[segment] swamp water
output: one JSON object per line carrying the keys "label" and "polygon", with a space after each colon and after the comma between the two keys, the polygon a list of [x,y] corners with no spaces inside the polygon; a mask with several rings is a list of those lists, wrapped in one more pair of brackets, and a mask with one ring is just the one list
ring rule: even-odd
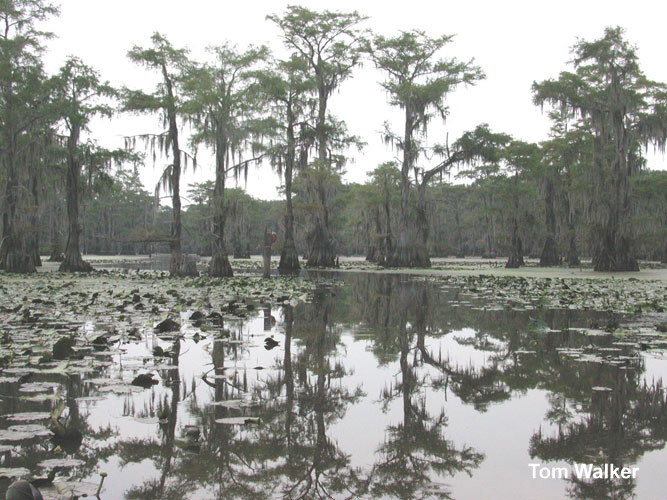
{"label": "swamp water", "polygon": [[[88,279],[44,278],[31,284],[10,278],[0,281],[3,343],[0,354],[4,360],[0,378],[0,470],[4,476],[36,477],[54,470],[67,481],[56,484],[79,493],[95,494],[101,471],[107,472],[101,499],[364,498],[548,499],[567,498],[665,498],[667,410],[661,377],[667,374],[666,346],[656,332],[639,329],[624,336],[610,334],[624,319],[622,315],[573,307],[550,307],[441,280],[398,275],[310,273],[310,280],[273,280],[282,284],[271,292],[261,291],[253,278],[240,278],[229,293],[193,280],[169,290],[175,282],[138,274],[126,281],[115,277]],[[639,467],[636,478],[534,478],[529,464],[570,469],[577,463]],[[49,359],[55,340],[75,331],[78,339],[66,359]],[[169,313],[181,325],[160,333],[153,327]],[[54,486],[43,487],[46,498],[58,498]],[[139,374],[149,375],[141,386],[131,384]],[[49,424],[54,408],[61,428]],[[0,479],[1,498],[10,479]],[[233,299],[234,293],[248,295],[242,300]]]}

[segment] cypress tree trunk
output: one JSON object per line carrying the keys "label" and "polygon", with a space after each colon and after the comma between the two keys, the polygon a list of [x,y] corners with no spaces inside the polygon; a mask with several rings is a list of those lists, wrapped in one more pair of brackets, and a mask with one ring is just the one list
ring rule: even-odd
{"label": "cypress tree trunk", "polygon": [[593,265],[595,271],[639,271],[638,263],[631,253],[631,246],[630,239],[625,233],[627,220],[627,214],[629,210],[629,172],[625,173],[626,168],[617,163],[625,163],[624,153],[623,158],[617,159],[613,167],[612,195],[615,199],[608,209],[608,216],[601,226],[599,233],[599,238],[595,243]]}
{"label": "cypress tree trunk", "polygon": [[484,216],[486,233],[485,237],[486,245],[486,254],[483,254],[482,257],[487,258],[495,258],[495,252],[493,248],[492,227],[492,222],[489,216],[488,203],[486,195],[483,191],[482,193],[482,197],[484,209]]}
{"label": "cypress tree trunk", "polygon": [[[329,229],[329,218],[325,188],[322,179],[318,175],[317,186],[318,201],[321,205],[321,209],[315,219],[315,227],[310,233],[308,238],[309,242],[308,267],[335,267],[336,257],[334,242]],[[326,112],[328,97],[326,91],[322,85],[318,85],[318,114],[316,126],[316,133],[318,144],[318,155],[319,163],[318,168],[331,168],[331,163],[328,157],[326,119]]]}
{"label": "cypress tree trunk", "polygon": [[369,244],[367,250],[366,261],[376,263],[380,260],[381,254],[380,247],[383,243],[382,229],[380,219],[379,206],[375,206],[373,212],[373,218],[375,227],[373,235],[370,235]]}
{"label": "cypress tree trunk", "polygon": [[512,230],[510,254],[507,262],[505,266],[507,268],[517,268],[525,265],[523,258],[523,248],[521,239],[518,233],[518,222],[515,216],[513,219]]}
{"label": "cypress tree trunk", "polygon": [[90,272],[94,270],[91,265],[82,259],[79,248],[81,228],[79,222],[79,204],[78,200],[81,165],[76,151],[78,144],[80,131],[74,126],[68,139],[68,159],[66,179],[66,201],[68,221],[68,238],[66,246],[64,258],[59,268],[60,272]]}
{"label": "cypress tree trunk", "polygon": [[166,106],[168,125],[169,143],[171,147],[173,159],[171,174],[172,206],[172,222],[170,238],[170,254],[169,271],[171,276],[194,276],[198,275],[194,262],[188,261],[182,253],[181,244],[181,234],[182,230],[180,190],[181,160],[181,152],[179,144],[179,138],[175,105],[172,82],[164,62],[161,67],[166,92],[167,102]]}
{"label": "cypress tree trunk", "polygon": [[335,244],[329,230],[329,217],[326,192],[326,187],[321,176],[318,176],[317,183],[317,190],[318,200],[321,207],[316,216],[315,221],[314,228],[309,235],[309,248],[310,250],[307,263],[307,267],[335,267],[336,263],[336,259]]}
{"label": "cypress tree trunk", "polygon": [[556,240],[556,220],[554,202],[554,191],[553,180],[547,172],[545,182],[545,208],[547,236],[541,253],[539,265],[545,267],[560,265],[561,260],[559,255],[558,246]]}
{"label": "cypress tree trunk", "polygon": [[[594,141],[594,159],[596,164],[609,172],[608,177],[609,181],[607,199],[602,200],[601,210],[602,215],[594,250],[593,263],[594,271],[639,271],[638,263],[631,253],[631,242],[628,224],[628,216],[630,205],[630,179],[632,171],[628,130],[626,128],[626,114],[627,104],[622,97],[623,93],[619,86],[619,78],[614,74],[611,80],[611,111],[605,121],[600,123],[600,130]],[[609,154],[608,149],[610,138],[614,149],[613,158]],[[600,193],[594,193],[598,198]]]}
{"label": "cypress tree trunk", "polygon": [[635,258],[631,256],[629,239],[619,235],[610,228],[605,233],[602,239],[596,249],[593,260],[594,271],[639,271],[639,265]]}
{"label": "cypress tree trunk", "polygon": [[233,244],[232,242],[234,258],[241,259],[246,259],[250,258],[250,254],[247,245],[243,245],[242,231],[241,226],[242,226],[242,222],[238,220],[234,220]]}
{"label": "cypress tree trunk", "polygon": [[[410,220],[408,203],[409,197],[410,181],[409,177],[414,155],[412,141],[413,117],[411,107],[407,104],[406,109],[403,149],[403,159],[401,169],[401,197],[399,231],[398,241],[394,250],[386,265],[390,267],[430,267],[430,263],[422,235],[419,229],[424,222],[423,220],[416,220],[416,229]],[[417,207],[417,219],[421,216]],[[421,217],[425,216],[422,212]]]}
{"label": "cypress tree trunk", "polygon": [[214,247],[212,257],[209,266],[209,276],[214,277],[233,277],[233,271],[228,256],[224,240],[225,215],[217,213],[214,217]]}
{"label": "cypress tree trunk", "polygon": [[431,263],[429,258],[427,246],[429,235],[429,230],[426,209],[426,185],[424,181],[418,185],[418,196],[416,212],[416,219],[417,237],[415,242],[416,252],[419,267],[430,267]]}
{"label": "cypress tree trunk", "polygon": [[228,258],[226,247],[224,240],[224,231],[226,219],[226,211],[224,195],[226,172],[226,143],[219,137],[216,141],[216,176],[214,192],[214,205],[213,230],[214,238],[212,256],[209,266],[209,276],[214,277],[229,277],[233,276],[233,271]]}
{"label": "cypress tree trunk", "polygon": [[35,156],[32,158],[30,172],[30,178],[31,192],[33,199],[33,205],[30,214],[30,222],[32,237],[31,244],[33,255],[33,261],[36,267],[42,267],[39,244],[39,182],[38,169]]}
{"label": "cypress tree trunk", "polygon": [[5,198],[5,210],[3,214],[3,232],[0,241],[0,268],[4,268],[7,272],[20,273],[31,273],[36,271],[32,250],[26,239],[25,230],[19,234],[18,221],[18,205],[19,183],[16,161],[16,144],[14,134],[7,134],[6,156],[7,160],[7,170]]}
{"label": "cypress tree trunk", "polygon": [[383,240],[383,244],[381,247],[381,254],[378,260],[378,264],[382,265],[386,265],[387,261],[393,253],[393,238],[391,228],[391,223],[390,202],[388,194],[386,194],[384,203],[385,221],[385,234]]}
{"label": "cypress tree trunk", "polygon": [[520,209],[519,197],[517,192],[518,188],[519,180],[518,170],[516,170],[513,177],[514,188],[513,201],[512,228],[510,254],[505,267],[508,268],[516,268],[525,265],[523,258],[523,247],[521,239],[519,236],[518,220]]}
{"label": "cypress tree trunk", "polygon": [[564,197],[564,210],[566,214],[566,220],[568,236],[568,242],[567,263],[569,267],[580,266],[580,260],[578,254],[576,243],[575,214],[570,200],[571,184],[571,180],[569,168],[566,170],[567,188],[567,193]]}
{"label": "cypress tree trunk", "polygon": [[285,183],[286,209],[284,222],[285,226],[285,238],[280,257],[278,269],[280,274],[287,274],[298,273],[300,270],[300,264],[294,241],[294,219],[292,199],[292,184],[293,170],[296,157],[294,126],[295,119],[292,107],[291,99],[287,104],[287,153],[285,169],[284,173]]}
{"label": "cypress tree trunk", "polygon": [[576,241],[574,233],[571,233],[569,240],[569,247],[567,257],[568,266],[573,267],[580,265],[580,261],[576,245]]}
{"label": "cypress tree trunk", "polygon": [[291,186],[291,170],[289,176],[286,171],[286,203],[285,226],[285,239],[280,258],[278,269],[280,273],[296,273],[300,271],[300,264],[294,241],[294,220],[292,199]]}
{"label": "cypress tree trunk", "polygon": [[62,245],[60,236],[60,232],[58,228],[59,215],[58,212],[58,203],[55,201],[51,208],[49,217],[50,221],[50,238],[51,246],[50,255],[48,261],[51,262],[62,262],[64,258],[62,250]]}

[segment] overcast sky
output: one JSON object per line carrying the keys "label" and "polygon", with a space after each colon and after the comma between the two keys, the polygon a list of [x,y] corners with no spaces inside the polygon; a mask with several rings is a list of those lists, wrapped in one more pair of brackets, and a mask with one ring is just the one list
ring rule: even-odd
{"label": "overcast sky", "polygon": [[[391,36],[400,30],[421,29],[430,35],[455,34],[454,40],[440,55],[465,60],[474,59],[487,75],[486,79],[472,87],[461,87],[447,98],[451,112],[445,126],[430,128],[429,141],[443,142],[447,134],[451,143],[464,131],[486,121],[496,131],[502,131],[529,142],[547,139],[549,121],[539,108],[532,104],[530,88],[533,82],[557,76],[560,71],[569,69],[570,49],[577,38],[592,39],[601,37],[605,27],[619,25],[625,28],[627,39],[637,46],[642,70],[651,79],[667,83],[667,32],[664,27],[667,16],[667,1],[591,1],[587,0],[531,1],[375,1],[371,2],[318,0],[299,2],[270,1],[178,0],[61,0],[61,16],[47,25],[58,37],[48,43],[47,68],[55,72],[67,55],[75,55],[96,69],[114,85],[152,90],[156,77],[127,60],[126,53],[134,44],[148,46],[152,32],[159,31],[178,47],[188,47],[196,60],[206,58],[205,47],[229,40],[243,48],[250,44],[267,44],[278,57],[285,54],[278,29],[264,17],[269,14],[282,13],[288,4],[297,3],[312,9],[356,10],[370,18],[364,25],[378,33]],[[368,144],[361,153],[349,152],[354,161],[347,166],[345,177],[348,181],[365,182],[366,174],[380,163],[394,158],[396,153],[382,143],[379,132],[387,119],[401,130],[400,113],[387,104],[387,96],[378,84],[382,76],[366,61],[330,100],[329,112],[346,121],[350,132],[362,138]],[[107,147],[122,147],[124,135],[161,131],[156,118],[117,116],[111,120],[95,121],[92,135]],[[266,165],[249,172],[247,191],[259,198],[276,198],[279,180]],[[201,156],[197,173],[187,172],[181,185],[213,179],[213,162]],[[150,161],[140,172],[146,188],[152,191],[161,171],[159,159],[155,168]],[[649,168],[665,168],[664,157],[650,153]]]}

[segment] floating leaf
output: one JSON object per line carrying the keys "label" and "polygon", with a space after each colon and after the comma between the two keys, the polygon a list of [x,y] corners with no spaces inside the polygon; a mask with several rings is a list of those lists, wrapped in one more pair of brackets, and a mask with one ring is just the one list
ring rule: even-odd
{"label": "floating leaf", "polygon": [[68,458],[66,459],[49,459],[38,463],[38,466],[44,468],[67,467],[76,467],[84,465],[85,463],[84,461],[77,459]]}

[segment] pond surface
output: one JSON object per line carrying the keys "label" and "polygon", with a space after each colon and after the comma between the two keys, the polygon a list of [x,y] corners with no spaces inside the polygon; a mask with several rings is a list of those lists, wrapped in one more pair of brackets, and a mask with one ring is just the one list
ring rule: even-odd
{"label": "pond surface", "polygon": [[[26,468],[36,476],[61,464],[60,473],[95,490],[102,470],[107,473],[101,497],[105,499],[424,498],[486,499],[633,498],[664,498],[664,468],[667,463],[667,405],[661,377],[667,372],[664,349],[634,337],[617,337],[605,331],[624,318],[608,313],[493,301],[447,283],[403,275],[311,273],[310,277],[321,282],[307,302],[294,301],[248,309],[240,318],[219,318],[200,300],[180,308],[181,331],[160,333],[145,323],[131,338],[109,336],[109,344],[99,345],[79,362],[70,361],[65,374],[59,361],[46,362],[47,369],[34,370],[29,363],[7,363],[0,376],[0,468]],[[78,324],[50,326],[84,331],[91,339],[98,332],[116,333],[132,323],[132,305],[125,306],[130,318],[81,313]],[[575,463],[638,467],[636,478],[580,479],[572,472]],[[567,468],[567,478],[534,479],[529,464]],[[42,432],[54,407],[61,412],[64,432],[54,436]],[[13,325],[4,342],[26,343],[30,324]],[[128,384],[140,373],[152,373],[157,383],[144,388]],[[202,311],[203,319],[189,319],[194,311]],[[278,343],[273,348],[264,341],[269,336]],[[9,480],[0,483],[2,498]],[[43,463],[46,458],[63,462]]]}

